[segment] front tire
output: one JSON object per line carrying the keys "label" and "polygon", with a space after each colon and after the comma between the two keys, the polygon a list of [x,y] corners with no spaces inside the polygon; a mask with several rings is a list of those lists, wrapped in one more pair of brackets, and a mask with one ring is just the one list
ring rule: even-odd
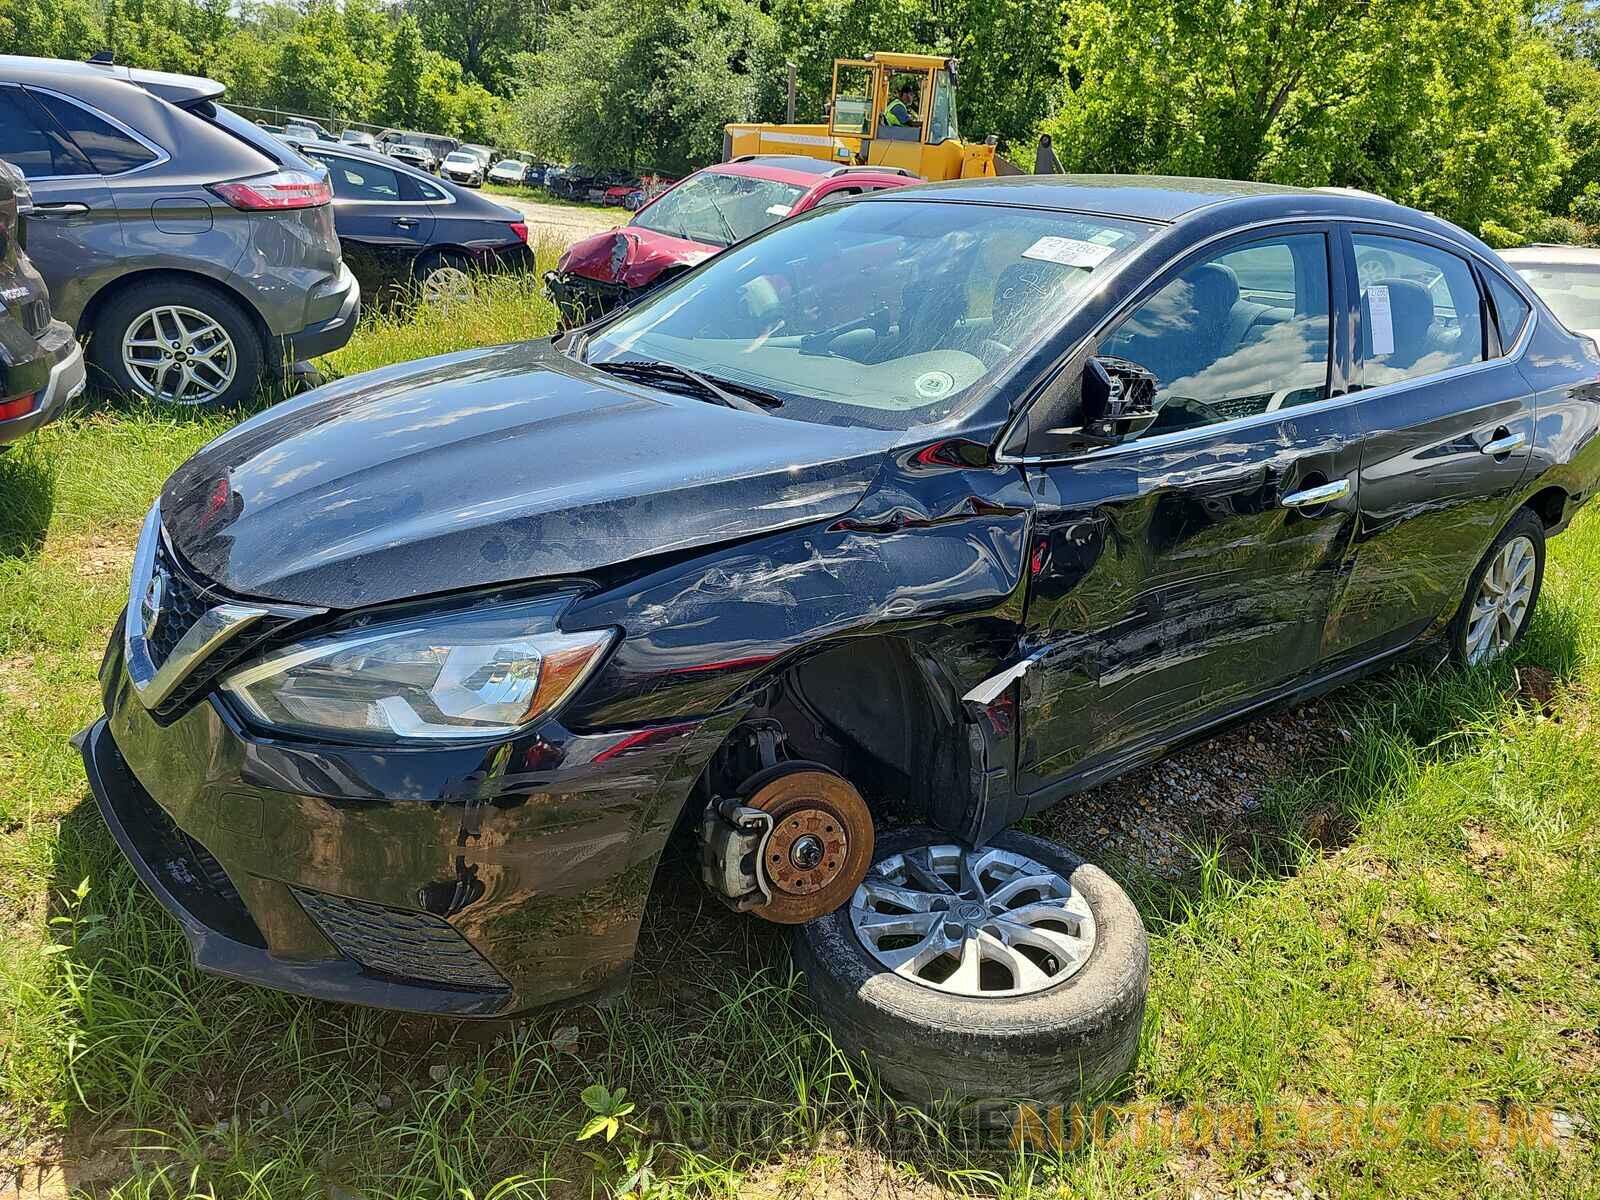
{"label": "front tire", "polygon": [[212,285],[190,280],[153,280],[128,287],[108,300],[97,315],[90,333],[88,356],[99,382],[114,392],[185,405],[237,406],[249,399],[258,387],[264,364],[263,344],[254,320],[239,302]]}
{"label": "front tire", "polygon": [[[977,852],[930,828],[908,828],[880,837],[868,877],[850,904],[795,930],[794,955],[818,1009],[846,1053],[868,1057],[888,1090],[909,1101],[925,1104],[951,1099],[1066,1103],[1104,1093],[1127,1071],[1137,1051],[1148,979],[1148,945],[1141,919],[1130,899],[1104,872],[1049,841],[1006,830]],[[898,887],[916,918],[898,936],[891,931]],[[905,889],[895,880],[927,880],[930,870],[955,894],[945,899],[934,885]],[[930,923],[921,907],[930,895],[940,916]],[[921,942],[924,925],[932,929],[932,940]],[[955,935],[959,923],[973,938]]]}
{"label": "front tire", "polygon": [[1464,597],[1449,630],[1450,656],[1459,664],[1471,666],[1483,665],[1505,656],[1525,634],[1541,592],[1546,550],[1544,522],[1529,509],[1523,507],[1515,514],[1490,547],[1469,578]]}

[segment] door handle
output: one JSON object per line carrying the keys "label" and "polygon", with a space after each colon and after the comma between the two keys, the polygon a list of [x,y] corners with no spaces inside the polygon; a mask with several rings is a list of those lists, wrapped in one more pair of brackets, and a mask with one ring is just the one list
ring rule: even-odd
{"label": "door handle", "polygon": [[1517,432],[1496,437],[1480,447],[1481,453],[1493,456],[1505,455],[1525,444],[1527,439],[1525,433]]}
{"label": "door handle", "polygon": [[1346,498],[1350,492],[1349,479],[1340,479],[1291,493],[1282,497],[1280,502],[1283,507],[1296,509],[1313,508]]}
{"label": "door handle", "polygon": [[90,209],[88,204],[80,202],[56,202],[44,203],[35,201],[32,210],[32,215],[37,218],[49,219],[55,217],[80,215],[88,213]]}
{"label": "door handle", "polygon": [[393,219],[394,225],[398,227],[408,229],[417,227],[418,222],[416,219],[407,217],[397,217]]}

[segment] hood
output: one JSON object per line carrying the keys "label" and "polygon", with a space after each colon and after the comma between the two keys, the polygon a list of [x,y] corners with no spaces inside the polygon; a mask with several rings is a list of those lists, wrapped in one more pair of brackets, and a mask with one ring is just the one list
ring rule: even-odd
{"label": "hood", "polygon": [[631,225],[593,235],[570,246],[558,260],[557,270],[604,282],[618,283],[629,288],[643,287],[654,281],[664,270],[693,266],[719,253],[720,247],[671,236],[637,226]]}
{"label": "hood", "polygon": [[403,364],[320,388],[247,421],[202,449],[170,478],[161,496],[162,518],[170,541],[195,569],[233,594],[340,609],[460,589],[584,573],[637,558],[738,539],[843,514],[863,496],[894,434],[805,423],[636,387],[571,361],[544,343],[522,343]]}

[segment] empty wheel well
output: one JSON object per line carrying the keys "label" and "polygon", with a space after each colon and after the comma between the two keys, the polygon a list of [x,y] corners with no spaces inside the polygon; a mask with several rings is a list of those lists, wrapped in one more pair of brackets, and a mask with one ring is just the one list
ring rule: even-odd
{"label": "empty wheel well", "polygon": [[1530,498],[1525,505],[1539,516],[1547,530],[1555,527],[1560,524],[1565,515],[1568,498],[1568,491],[1558,486],[1552,486],[1543,489]]}
{"label": "empty wheel well", "polygon": [[795,664],[774,678],[708,764],[701,783],[706,795],[730,795],[763,764],[756,730],[774,730],[781,736],[778,758],[820,762],[838,771],[860,791],[876,817],[891,817],[895,822],[932,820],[965,810],[968,793],[968,745],[957,698],[934,662],[897,637],[851,639]]}
{"label": "empty wheel well", "polygon": [[211,288],[235,301],[250,318],[262,340],[262,345],[270,356],[277,342],[254,305],[235,289],[205,274],[174,269],[161,268],[136,271],[120,277],[100,289],[86,304],[78,322],[78,334],[92,334],[101,312],[107,303],[130,288],[162,280],[195,284]]}

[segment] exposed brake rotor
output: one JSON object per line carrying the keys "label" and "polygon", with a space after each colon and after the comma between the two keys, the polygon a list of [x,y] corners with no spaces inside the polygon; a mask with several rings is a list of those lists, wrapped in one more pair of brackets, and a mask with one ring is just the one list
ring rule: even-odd
{"label": "exposed brake rotor", "polygon": [[774,824],[762,850],[761,873],[770,888],[771,900],[750,909],[753,914],[777,923],[800,924],[830,912],[849,900],[870,866],[874,843],[874,825],[865,801],[850,783],[830,770],[799,767],[774,775],[762,773],[744,804],[768,814]]}

